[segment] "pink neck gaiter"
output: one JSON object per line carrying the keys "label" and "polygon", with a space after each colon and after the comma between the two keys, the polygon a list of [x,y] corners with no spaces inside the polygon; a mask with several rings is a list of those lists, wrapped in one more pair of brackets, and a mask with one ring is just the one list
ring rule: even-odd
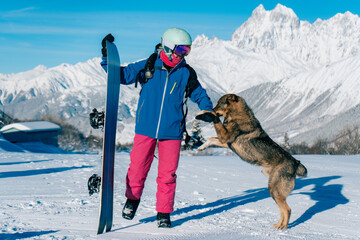
{"label": "pink neck gaiter", "polygon": [[174,67],[183,59],[179,59],[174,56],[173,55],[172,60],[171,62],[167,56],[164,51],[161,51],[160,53],[160,57],[163,62],[168,66],[170,67]]}

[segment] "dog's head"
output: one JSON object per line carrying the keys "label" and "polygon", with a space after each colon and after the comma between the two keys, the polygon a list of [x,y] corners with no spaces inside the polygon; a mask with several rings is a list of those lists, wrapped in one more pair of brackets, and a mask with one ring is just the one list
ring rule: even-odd
{"label": "dog's head", "polygon": [[243,101],[239,96],[238,96],[234,94],[226,94],[219,99],[217,104],[213,109],[214,112],[218,115],[222,116],[226,116],[232,109],[236,107],[235,105],[239,105],[237,104]]}

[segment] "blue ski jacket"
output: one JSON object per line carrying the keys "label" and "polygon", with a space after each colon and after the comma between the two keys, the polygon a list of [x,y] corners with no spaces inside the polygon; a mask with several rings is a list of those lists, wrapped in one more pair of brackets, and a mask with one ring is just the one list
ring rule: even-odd
{"label": "blue ski jacket", "polygon": [[[155,71],[152,78],[145,84],[143,84],[137,107],[135,133],[158,139],[183,139],[184,123],[182,122],[184,115],[183,104],[185,93],[185,88],[190,74],[188,69],[185,66],[185,58],[175,67],[169,72],[163,65],[163,63],[158,54],[155,64]],[[125,67],[121,67],[121,84],[129,85],[135,82],[136,77],[140,70],[144,69],[147,59],[130,64]],[[213,105],[205,90],[199,84],[192,93],[190,99],[197,104],[201,110],[207,110],[212,111]],[[103,57],[101,65],[107,72],[107,57]]]}

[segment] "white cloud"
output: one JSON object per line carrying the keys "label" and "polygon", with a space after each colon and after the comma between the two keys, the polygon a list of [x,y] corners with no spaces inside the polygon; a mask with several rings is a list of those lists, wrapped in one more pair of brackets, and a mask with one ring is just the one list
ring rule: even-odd
{"label": "white cloud", "polygon": [[20,9],[10,11],[1,13],[0,11],[0,13],[2,18],[4,19],[16,17],[22,17],[32,11],[38,9],[35,7],[30,6],[32,7],[28,7]]}

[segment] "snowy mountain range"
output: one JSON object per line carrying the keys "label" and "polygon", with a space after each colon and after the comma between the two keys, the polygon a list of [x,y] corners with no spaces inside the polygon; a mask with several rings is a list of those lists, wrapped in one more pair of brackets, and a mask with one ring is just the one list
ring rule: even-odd
{"label": "snowy mountain range", "polygon": [[[215,104],[219,97],[226,93],[236,93],[245,98],[266,131],[280,143],[287,132],[291,142],[312,142],[320,137],[331,138],[347,125],[360,124],[360,40],[360,17],[349,12],[338,14],[327,20],[318,19],[312,24],[306,21],[301,21],[292,10],[279,4],[272,10],[267,12],[261,4],[254,10],[250,18],[235,31],[229,41],[214,38],[210,39],[202,34],[194,40],[192,52],[187,58],[187,62],[197,71],[199,79]],[[41,66],[29,71],[15,74],[0,74],[0,109],[11,116],[21,119],[36,119],[47,115],[56,116],[75,125],[86,134],[100,134],[90,130],[88,115],[93,108],[103,109],[105,95],[105,73],[100,66],[100,58],[93,58],[84,63],[73,65],[65,64],[52,68]],[[122,86],[119,106],[118,143],[132,143],[135,113],[139,91],[132,86]],[[193,118],[198,110],[195,105],[191,105],[188,117],[188,128],[190,131]],[[203,132],[206,138],[215,133],[210,124],[203,124]]]}

